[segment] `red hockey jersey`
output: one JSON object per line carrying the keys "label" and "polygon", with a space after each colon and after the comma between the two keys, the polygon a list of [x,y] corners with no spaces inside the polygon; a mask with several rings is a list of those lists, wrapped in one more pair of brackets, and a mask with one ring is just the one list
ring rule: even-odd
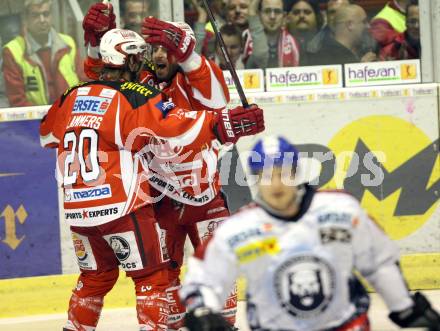
{"label": "red hockey jersey", "polygon": [[[172,165],[174,152],[185,148],[195,154],[202,154],[215,138],[213,131],[215,120],[215,114],[211,112],[197,112],[174,108],[159,91],[147,85],[129,82],[92,82],[75,87],[64,94],[49,110],[40,127],[41,144],[45,147],[58,147],[58,177],[64,189],[64,216],[69,225],[82,226],[93,226],[105,223],[118,218],[154,201],[150,197],[148,179],[154,175],[148,170],[146,154],[156,161],[165,155],[169,158],[163,164]],[[165,186],[169,191],[173,187]]]}
{"label": "red hockey jersey", "polygon": [[[218,151],[219,143],[213,142],[199,146],[194,150],[189,149],[189,146],[184,146],[174,158],[173,162],[152,154],[149,155],[150,170],[156,174],[149,177],[151,186],[171,198],[190,205],[204,205],[215,197],[220,189],[219,175],[217,171]],[[229,92],[221,69],[213,62],[201,57],[201,63],[198,69],[184,73],[179,71],[169,83],[158,83],[153,73],[153,68],[146,66],[146,70],[141,73],[141,82],[148,85],[157,87],[168,96],[170,101],[180,108],[198,110],[196,111],[207,110],[219,111],[225,108],[230,99]],[[85,62],[85,72],[92,77],[100,70],[101,62],[89,57]],[[178,111],[174,109],[169,112],[163,112],[164,116],[173,116]]]}

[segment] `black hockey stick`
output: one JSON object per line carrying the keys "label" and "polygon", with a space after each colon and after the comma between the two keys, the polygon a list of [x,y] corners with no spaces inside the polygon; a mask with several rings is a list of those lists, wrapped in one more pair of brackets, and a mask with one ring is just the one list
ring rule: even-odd
{"label": "black hockey stick", "polygon": [[221,33],[220,33],[216,22],[212,12],[208,4],[207,0],[202,0],[203,3],[208,15],[209,20],[213,28],[216,37],[219,43],[219,45],[231,75],[234,82],[242,104],[244,108],[248,108],[249,104],[246,97],[233,64],[228,53],[223,39]]}
{"label": "black hockey stick", "polygon": [[[223,39],[211,10],[206,0],[202,0],[210,22],[212,26],[221,50],[230,72],[240,98],[242,105],[245,109],[250,107],[233,64],[228,53]],[[222,189],[228,198],[228,208],[231,213],[236,211],[243,206],[251,202],[252,198],[249,187],[246,185],[237,185],[236,181],[231,184],[230,185],[228,177],[227,185],[222,185]],[[234,146],[231,152],[230,168],[234,169],[233,174],[235,179],[238,171],[240,178],[245,178],[244,170],[241,164],[236,146]],[[220,159],[220,169],[223,169],[223,163],[225,158]],[[220,170],[220,176],[223,183],[223,179]]]}

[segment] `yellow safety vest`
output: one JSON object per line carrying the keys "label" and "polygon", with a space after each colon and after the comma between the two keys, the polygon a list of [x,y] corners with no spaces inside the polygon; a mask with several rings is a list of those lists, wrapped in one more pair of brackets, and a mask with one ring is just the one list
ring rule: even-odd
{"label": "yellow safety vest", "polygon": [[[18,36],[3,47],[10,49],[15,61],[21,68],[23,74],[23,78],[26,86],[26,99],[36,105],[45,105],[49,103],[48,96],[47,86],[40,67],[38,64],[31,64],[25,57],[26,44],[25,40],[22,36]],[[70,51],[63,55],[58,64],[58,70],[70,87],[79,83],[79,79],[75,69],[76,46],[74,41],[70,36],[58,33],[58,36],[70,47]],[[31,89],[27,87],[30,83],[35,87]]]}
{"label": "yellow safety vest", "polygon": [[392,8],[391,8],[388,3],[373,19],[373,20],[378,19],[382,19],[390,23],[390,24],[397,32],[402,33],[406,30],[406,18],[404,14],[397,10]]}
{"label": "yellow safety vest", "polygon": [[214,29],[211,23],[212,22],[208,22],[207,24],[206,22],[205,29],[205,30],[212,33],[213,35],[214,33]]}

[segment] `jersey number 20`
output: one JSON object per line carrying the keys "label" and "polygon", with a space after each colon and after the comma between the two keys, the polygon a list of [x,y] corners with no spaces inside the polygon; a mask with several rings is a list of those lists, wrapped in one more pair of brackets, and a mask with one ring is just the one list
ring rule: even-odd
{"label": "jersey number 20", "polygon": [[[84,182],[92,181],[98,179],[100,170],[98,159],[98,136],[95,130],[89,129],[83,129],[79,135],[79,138],[73,131],[65,133],[64,140],[64,148],[66,151],[70,150],[71,152],[66,155],[64,162],[64,178],[63,182],[65,186],[76,183],[78,175],[77,171],[70,172],[70,167],[74,160],[78,144],[78,157],[80,165],[80,170],[81,176]],[[87,167],[84,155],[85,141],[88,140],[89,148],[88,160],[89,162],[89,167]],[[71,149],[68,147],[71,143]]]}

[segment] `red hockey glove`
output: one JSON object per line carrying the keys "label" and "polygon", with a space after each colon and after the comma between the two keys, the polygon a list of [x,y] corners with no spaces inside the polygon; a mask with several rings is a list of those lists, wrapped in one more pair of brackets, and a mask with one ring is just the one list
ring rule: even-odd
{"label": "red hockey glove", "polygon": [[141,32],[144,37],[146,42],[152,44],[158,44],[164,47],[175,57],[178,62],[183,62],[190,56],[194,49],[196,40],[189,30],[177,26],[172,23],[166,22],[152,17],[148,17],[144,19]]}
{"label": "red hockey glove", "polygon": [[229,110],[225,108],[217,114],[217,121],[216,130],[217,136],[221,143],[236,143],[240,137],[253,135],[261,132],[265,130],[264,121],[263,110],[256,105],[252,105],[246,109],[241,106]]}
{"label": "red hockey glove", "polygon": [[113,7],[111,4],[97,3],[90,7],[88,11],[83,20],[84,38],[85,42],[85,46],[89,45],[93,47],[99,46],[100,40],[105,33],[110,30],[116,28],[116,18],[113,12]]}

